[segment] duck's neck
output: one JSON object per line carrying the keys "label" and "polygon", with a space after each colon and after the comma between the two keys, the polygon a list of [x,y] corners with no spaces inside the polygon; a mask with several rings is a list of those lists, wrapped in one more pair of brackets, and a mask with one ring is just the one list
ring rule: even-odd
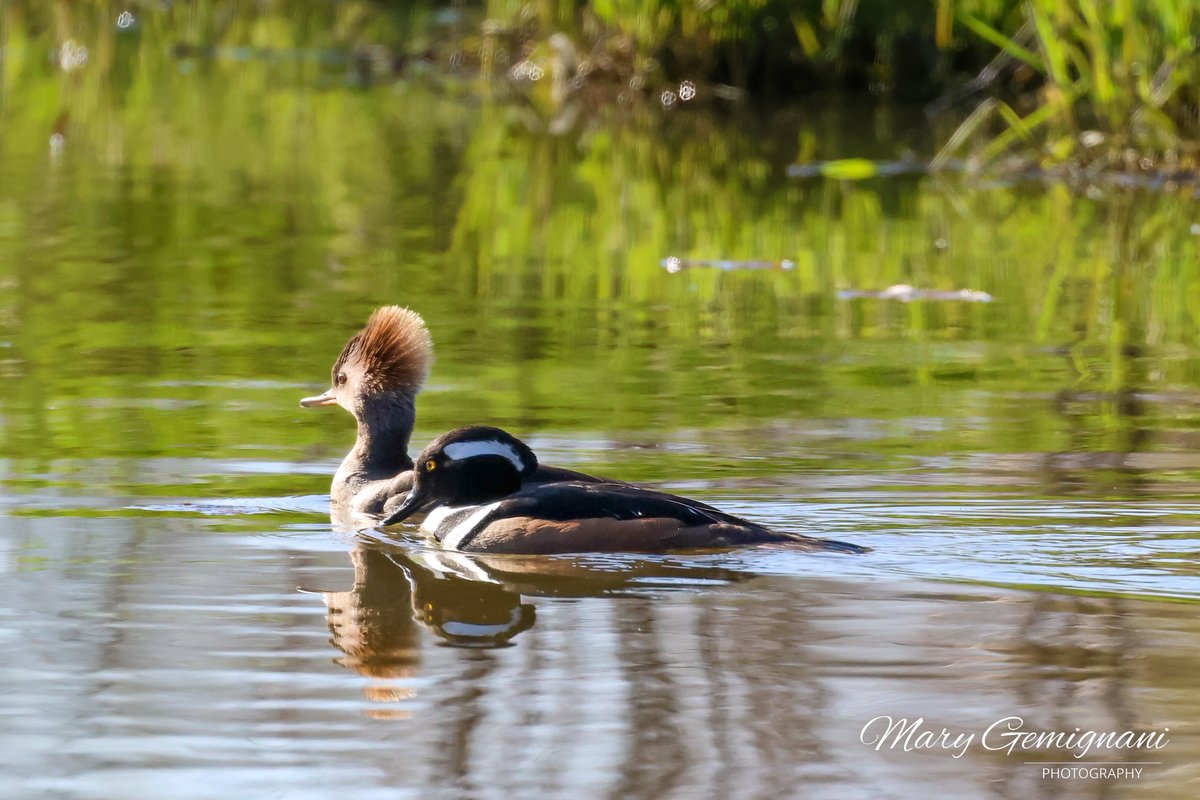
{"label": "duck's neck", "polygon": [[376,398],[364,399],[356,415],[358,424],[356,444],[343,461],[335,476],[332,491],[335,497],[344,493],[352,493],[368,482],[392,477],[413,467],[407,450],[415,419],[414,398],[411,394],[392,394]]}

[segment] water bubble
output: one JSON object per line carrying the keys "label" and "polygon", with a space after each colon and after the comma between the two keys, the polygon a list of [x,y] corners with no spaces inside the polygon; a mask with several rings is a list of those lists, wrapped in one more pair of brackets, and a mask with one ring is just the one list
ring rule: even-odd
{"label": "water bubble", "polygon": [[510,75],[515,80],[520,80],[525,79],[535,81],[540,80],[544,75],[544,69],[541,67],[527,60],[523,60],[515,65],[510,69]]}
{"label": "water bubble", "polygon": [[69,72],[80,68],[86,64],[88,59],[89,53],[86,47],[78,44],[72,40],[67,40],[60,48],[58,52],[58,59],[60,67],[65,71]]}
{"label": "water bubble", "polygon": [[946,250],[949,245],[947,240],[943,238],[937,238],[934,243],[934,247],[938,250]]}
{"label": "water bubble", "polygon": [[665,108],[670,108],[677,102],[678,97],[672,90],[664,90],[661,95],[660,99],[662,104]]}
{"label": "water bubble", "polygon": [[62,133],[56,132],[49,137],[50,156],[53,163],[57,163],[62,157],[65,147],[65,138]]}
{"label": "water bubble", "polygon": [[644,77],[639,74],[631,77],[629,81],[629,88],[634,91],[640,91],[645,85]]}
{"label": "water bubble", "polygon": [[136,20],[133,14],[129,11],[122,11],[119,15],[116,21],[116,24],[119,29],[124,30],[131,28],[135,24]]}
{"label": "water bubble", "polygon": [[667,272],[672,274],[680,272],[683,268],[681,259],[672,255],[664,260],[663,265]]}
{"label": "water bubble", "polygon": [[1194,236],[1200,236],[1200,223],[1193,223],[1190,227],[1190,233]]}
{"label": "water bubble", "polygon": [[685,102],[689,101],[695,97],[697,92],[695,84],[691,81],[685,80],[680,85],[678,94],[680,99]]}

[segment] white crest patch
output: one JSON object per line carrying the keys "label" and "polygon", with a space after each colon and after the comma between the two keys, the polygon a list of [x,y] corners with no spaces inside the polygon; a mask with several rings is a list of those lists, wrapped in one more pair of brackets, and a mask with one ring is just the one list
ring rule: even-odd
{"label": "white crest patch", "polygon": [[445,446],[443,450],[448,457],[454,460],[461,460],[480,455],[494,455],[506,458],[515,466],[518,471],[523,472],[527,469],[527,465],[519,452],[509,444],[495,440],[475,440],[477,441],[456,442]]}

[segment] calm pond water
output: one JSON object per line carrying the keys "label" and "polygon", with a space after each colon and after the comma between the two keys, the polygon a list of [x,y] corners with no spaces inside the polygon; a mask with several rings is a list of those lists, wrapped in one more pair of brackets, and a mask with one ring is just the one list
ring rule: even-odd
{"label": "calm pond water", "polygon": [[[98,17],[46,25],[7,8],[0,96],[0,796],[17,798],[402,797],[907,797],[934,782],[950,797],[1194,798],[1200,779],[1200,577],[1200,271],[1200,217],[1194,193],[908,177],[849,182],[787,176],[797,160],[927,158],[934,144],[921,111],[828,100],[757,110],[703,103],[548,112],[510,88],[436,70],[365,83],[326,49],[325,29],[250,17],[229,37],[268,49],[191,55],[171,47],[207,22],[145,16],[127,30]],[[330,524],[325,490],[354,433],[345,413],[300,410],[296,400],[326,386],[330,361],[375,305],[396,302],[417,308],[430,323],[439,359],[419,406],[415,447],[459,423],[495,423],[527,437],[545,461],[685,493],[782,529],[831,536],[875,548],[859,559],[764,548],[703,555],[474,560],[437,551],[414,534],[339,531]],[[1014,715],[1031,731],[1170,730],[1161,750],[988,750],[983,730]],[[882,715],[977,737],[966,749],[872,747],[863,728]],[[1045,777],[1040,762],[1146,761],[1137,779]],[[989,292],[993,303],[838,297],[895,286]],[[792,260],[792,270],[662,269],[669,258]],[[64,72],[60,48],[70,33],[87,63]]]}

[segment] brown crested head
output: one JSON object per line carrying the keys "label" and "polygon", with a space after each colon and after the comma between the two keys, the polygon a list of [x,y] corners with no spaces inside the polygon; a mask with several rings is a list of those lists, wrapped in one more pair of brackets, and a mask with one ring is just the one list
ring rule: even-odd
{"label": "brown crested head", "polygon": [[339,356],[332,370],[333,385],[336,389],[351,379],[359,393],[369,395],[394,391],[417,392],[427,377],[433,358],[433,347],[431,337],[421,316],[410,309],[398,306],[384,306],[374,311],[363,329],[350,339]]}

